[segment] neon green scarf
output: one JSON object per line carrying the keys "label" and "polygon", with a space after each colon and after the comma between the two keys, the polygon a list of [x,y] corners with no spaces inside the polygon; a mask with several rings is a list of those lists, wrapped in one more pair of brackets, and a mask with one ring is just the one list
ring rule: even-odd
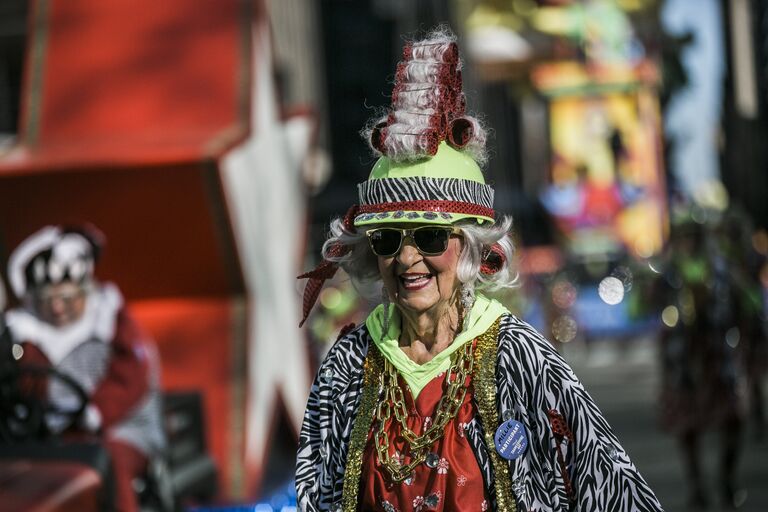
{"label": "neon green scarf", "polygon": [[389,328],[387,333],[383,333],[384,306],[380,305],[373,310],[366,320],[366,325],[372,338],[382,354],[398,371],[409,387],[414,399],[416,399],[427,383],[439,374],[450,367],[450,356],[465,343],[472,340],[487,330],[498,317],[509,312],[504,306],[495,300],[487,298],[478,294],[469,316],[468,328],[457,335],[453,343],[428,362],[420,365],[409,359],[399,346],[398,342],[401,330],[401,320],[399,311],[397,307],[389,307]]}

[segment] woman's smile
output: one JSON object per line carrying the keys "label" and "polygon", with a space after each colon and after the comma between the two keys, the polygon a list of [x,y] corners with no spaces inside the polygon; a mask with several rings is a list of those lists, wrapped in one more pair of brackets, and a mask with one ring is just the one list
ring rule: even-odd
{"label": "woman's smile", "polygon": [[429,256],[421,254],[410,240],[405,240],[398,253],[390,257],[378,257],[378,264],[384,287],[392,294],[392,298],[406,314],[420,314],[441,311],[455,299],[455,291],[460,284],[456,276],[456,270],[462,247],[461,237],[452,236],[445,251],[439,255]]}
{"label": "woman's smile", "polygon": [[418,291],[428,286],[431,282],[433,278],[432,274],[428,273],[414,273],[413,272],[401,274],[399,277],[401,287],[406,291]]}

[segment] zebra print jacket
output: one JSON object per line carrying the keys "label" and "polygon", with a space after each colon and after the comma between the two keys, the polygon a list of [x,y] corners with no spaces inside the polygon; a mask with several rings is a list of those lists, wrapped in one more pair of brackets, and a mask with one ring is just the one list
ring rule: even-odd
{"label": "zebra print jacket", "polygon": [[[511,315],[501,317],[496,366],[497,403],[499,418],[513,418],[523,424],[527,430],[529,445],[524,455],[513,461],[508,461],[513,491],[519,511],[646,512],[663,510],[661,505],[620,444],[598,408],[567,364],[548,342],[531,326]],[[296,485],[299,510],[311,512],[340,509],[345,469],[350,436],[360,401],[363,381],[363,364],[368,350],[373,342],[364,324],[337,340],[323,361],[311,389],[300,437],[296,471]],[[495,511],[494,475],[480,418],[476,417],[467,427],[466,432],[474,451]]]}

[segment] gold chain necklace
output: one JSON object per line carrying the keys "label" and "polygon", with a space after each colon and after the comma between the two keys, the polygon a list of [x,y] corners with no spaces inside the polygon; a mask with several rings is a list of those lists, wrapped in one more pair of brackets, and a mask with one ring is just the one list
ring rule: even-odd
{"label": "gold chain necklace", "polygon": [[[353,512],[357,510],[360,490],[363,455],[376,410],[379,404],[380,388],[383,381],[384,358],[379,350],[372,343],[364,364],[363,389],[357,416],[353,421],[343,480],[342,505],[343,512]],[[475,366],[473,372],[473,386],[479,417],[483,425],[498,425],[498,414],[496,400],[496,384],[495,377],[497,350],[496,345],[500,330],[500,319],[497,319],[487,331],[478,337],[472,358]],[[493,470],[493,482],[485,482],[495,488],[496,512],[517,512],[516,502],[511,489],[511,478],[509,465],[498,454],[495,449],[493,435],[490,430],[485,432],[485,443],[490,459],[490,464]]]}
{"label": "gold chain necklace", "polygon": [[[466,381],[468,376],[472,374],[474,362],[472,340],[468,342],[451,356],[451,365],[445,378],[446,387],[435,411],[433,424],[420,435],[416,435],[407,425],[406,420],[408,416],[402,391],[398,383],[397,369],[385,358],[383,371],[380,377],[384,388],[384,396],[376,410],[376,418],[379,423],[374,441],[379,464],[386,468],[395,482],[403,481],[410,476],[415,467],[426,460],[429,447],[444,435],[444,428],[450,420],[455,417],[464,400],[467,389]],[[400,426],[402,436],[406,441],[412,461],[404,466],[389,454],[390,441],[385,430],[385,423],[393,414]]]}

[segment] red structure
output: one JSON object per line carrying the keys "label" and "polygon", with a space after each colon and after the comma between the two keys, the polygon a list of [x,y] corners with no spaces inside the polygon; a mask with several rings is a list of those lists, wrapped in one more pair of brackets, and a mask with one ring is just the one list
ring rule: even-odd
{"label": "red structure", "polygon": [[[32,3],[20,136],[16,146],[0,157],[0,235],[6,251],[42,225],[88,221],[98,226],[109,238],[98,276],[118,283],[137,318],[158,342],[163,363],[163,389],[200,389],[204,395],[210,450],[222,471],[222,490],[231,497],[257,493],[263,472],[264,450],[256,450],[256,459],[244,460],[247,432],[246,423],[249,374],[249,305],[257,300],[245,280],[241,258],[243,242],[235,232],[232,205],[222,175],[222,161],[226,155],[258,134],[254,126],[254,76],[272,72],[268,58],[260,65],[253,56],[271,51],[258,45],[269,37],[256,37],[267,30],[265,10],[260,0],[37,0]],[[302,197],[289,197],[285,201],[302,204]],[[255,442],[268,447],[268,437]]]}

